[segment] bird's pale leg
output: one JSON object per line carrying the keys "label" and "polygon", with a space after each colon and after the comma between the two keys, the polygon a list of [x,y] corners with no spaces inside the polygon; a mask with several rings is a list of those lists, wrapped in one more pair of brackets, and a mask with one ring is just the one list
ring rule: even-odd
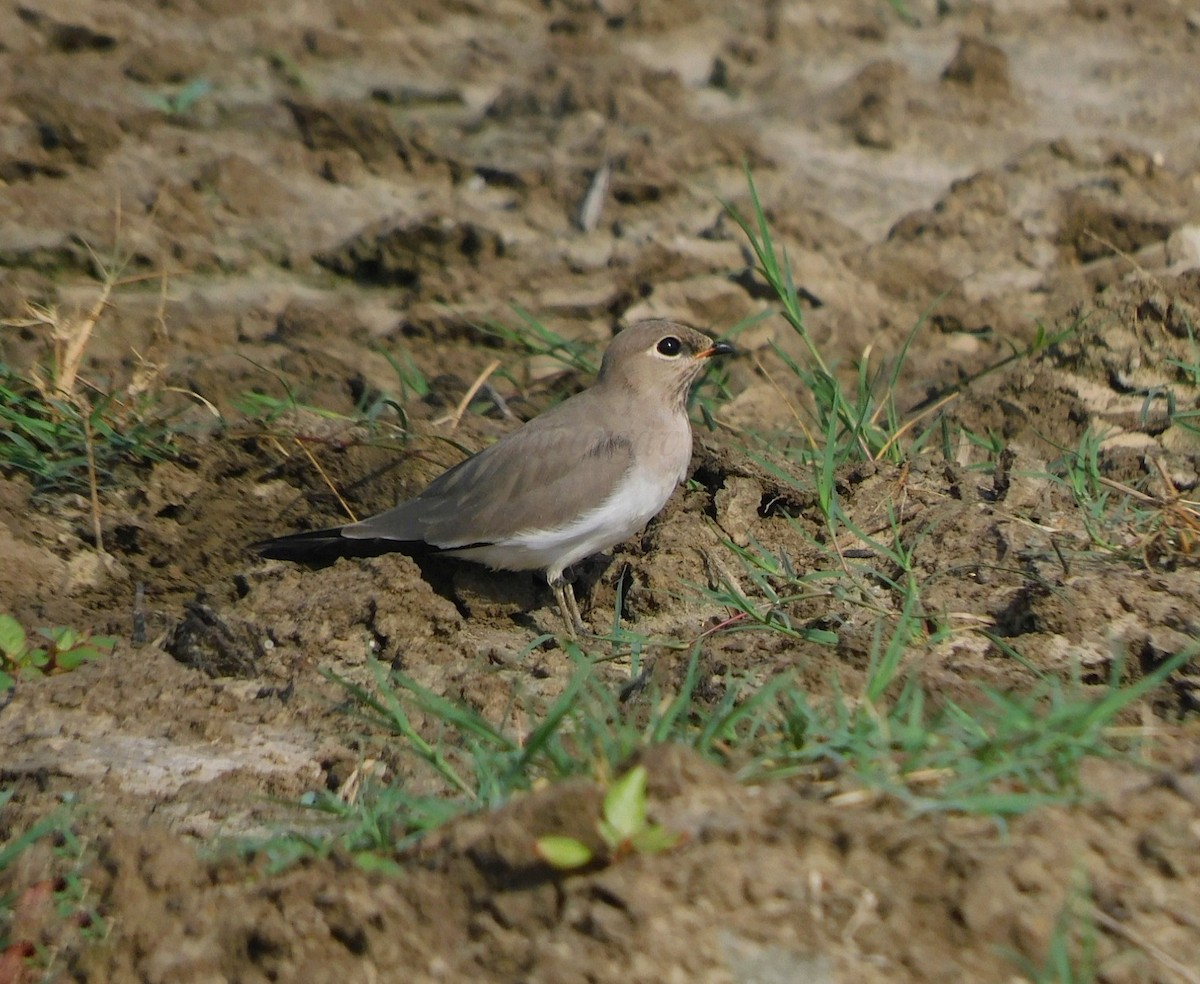
{"label": "bird's pale leg", "polygon": [[573,589],[573,584],[561,576],[549,582],[551,588],[554,593],[557,604],[567,630],[567,635],[572,639],[577,639],[585,630]]}

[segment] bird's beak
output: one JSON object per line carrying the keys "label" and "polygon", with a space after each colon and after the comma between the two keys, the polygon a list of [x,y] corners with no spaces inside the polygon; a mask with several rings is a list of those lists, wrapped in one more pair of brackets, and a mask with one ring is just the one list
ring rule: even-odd
{"label": "bird's beak", "polygon": [[736,355],[736,349],[731,345],[725,342],[717,341],[708,348],[697,353],[695,358],[700,359],[708,359],[717,356]]}

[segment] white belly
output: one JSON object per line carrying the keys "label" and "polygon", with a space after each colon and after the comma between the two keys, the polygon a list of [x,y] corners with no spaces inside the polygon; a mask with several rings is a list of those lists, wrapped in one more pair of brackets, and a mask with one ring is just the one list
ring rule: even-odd
{"label": "white belly", "polygon": [[663,467],[663,461],[651,461],[652,467],[632,468],[611,495],[601,504],[571,522],[549,530],[526,530],[493,544],[447,552],[453,555],[482,563],[496,569],[515,570],[545,569],[548,582],[557,580],[565,568],[623,541],[646,525],[665,505],[676,486],[684,478],[691,448],[679,468]]}

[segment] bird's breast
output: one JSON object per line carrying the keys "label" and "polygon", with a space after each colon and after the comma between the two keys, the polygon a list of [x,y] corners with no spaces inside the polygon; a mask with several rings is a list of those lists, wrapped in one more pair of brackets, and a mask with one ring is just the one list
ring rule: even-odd
{"label": "bird's breast", "polygon": [[599,503],[564,523],[541,529],[526,529],[489,545],[456,550],[453,554],[504,569],[544,569],[552,581],[567,567],[591,555],[602,552],[623,541],[644,527],[665,505],[676,487],[686,475],[691,455],[691,431],[685,415],[660,421],[652,428],[630,436],[634,451],[632,464],[609,494]]}

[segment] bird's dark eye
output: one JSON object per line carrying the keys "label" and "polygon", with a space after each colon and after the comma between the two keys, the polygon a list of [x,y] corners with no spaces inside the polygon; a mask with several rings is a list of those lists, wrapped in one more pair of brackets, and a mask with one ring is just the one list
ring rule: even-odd
{"label": "bird's dark eye", "polygon": [[672,357],[679,355],[682,350],[682,344],[680,340],[673,336],[666,336],[659,341],[656,347],[658,353],[665,356]]}

